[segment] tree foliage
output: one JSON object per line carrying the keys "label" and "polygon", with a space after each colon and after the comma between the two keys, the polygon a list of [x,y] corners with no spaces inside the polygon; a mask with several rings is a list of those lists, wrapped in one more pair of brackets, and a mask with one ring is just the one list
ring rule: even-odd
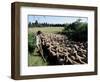
{"label": "tree foliage", "polygon": [[72,23],[67,26],[66,25],[63,31],[63,33],[67,35],[69,39],[77,41],[87,41],[87,23],[85,22],[81,22],[81,20],[79,18],[78,20]]}
{"label": "tree foliage", "polygon": [[31,23],[29,21],[28,26],[29,28],[38,27],[65,27],[66,24],[50,24],[46,22],[42,23],[40,23],[36,20],[35,22]]}

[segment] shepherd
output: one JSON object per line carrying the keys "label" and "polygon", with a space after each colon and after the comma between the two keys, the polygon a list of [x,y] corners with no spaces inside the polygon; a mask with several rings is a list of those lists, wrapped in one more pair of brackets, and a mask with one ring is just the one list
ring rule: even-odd
{"label": "shepherd", "polygon": [[45,63],[46,61],[46,60],[43,54],[43,50],[41,44],[41,40],[42,32],[40,31],[37,32],[36,41],[36,45],[38,50],[36,51],[39,52],[42,57]]}
{"label": "shepherd", "polygon": [[38,31],[36,37],[36,45],[39,52],[40,49],[41,42],[40,35],[43,33],[41,31]]}

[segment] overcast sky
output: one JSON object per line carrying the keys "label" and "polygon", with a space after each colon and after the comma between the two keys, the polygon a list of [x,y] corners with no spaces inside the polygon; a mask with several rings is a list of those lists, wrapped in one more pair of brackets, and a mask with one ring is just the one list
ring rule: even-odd
{"label": "overcast sky", "polygon": [[68,16],[37,16],[33,15],[35,16],[31,15],[29,16],[28,17],[28,22],[32,22],[31,23],[33,22],[33,24],[36,20],[40,23],[46,23],[46,22],[50,24],[59,24],[70,23],[74,22],[78,19],[81,19],[82,22],[88,22],[88,18],[84,17],[76,17],[72,16],[74,17]]}

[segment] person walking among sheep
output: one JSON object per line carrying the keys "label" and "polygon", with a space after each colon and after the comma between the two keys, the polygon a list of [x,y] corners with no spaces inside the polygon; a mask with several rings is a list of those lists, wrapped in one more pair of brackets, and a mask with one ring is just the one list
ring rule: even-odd
{"label": "person walking among sheep", "polygon": [[40,31],[38,31],[36,35],[36,41],[37,51],[41,50],[40,49],[41,42],[40,35],[43,33]]}
{"label": "person walking among sheep", "polygon": [[36,40],[37,52],[40,53],[41,57],[42,56],[44,62],[46,62],[46,60],[44,56],[43,50],[41,44],[41,42],[42,32],[40,31],[37,32]]}

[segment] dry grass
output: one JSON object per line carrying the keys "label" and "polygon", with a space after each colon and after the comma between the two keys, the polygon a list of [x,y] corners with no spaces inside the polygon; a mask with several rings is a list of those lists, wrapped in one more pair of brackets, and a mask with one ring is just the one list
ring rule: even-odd
{"label": "dry grass", "polygon": [[63,32],[61,31],[65,28],[63,27],[36,27],[32,28],[28,28],[30,29],[27,31],[35,33],[38,31],[41,31],[45,33],[54,33]]}

